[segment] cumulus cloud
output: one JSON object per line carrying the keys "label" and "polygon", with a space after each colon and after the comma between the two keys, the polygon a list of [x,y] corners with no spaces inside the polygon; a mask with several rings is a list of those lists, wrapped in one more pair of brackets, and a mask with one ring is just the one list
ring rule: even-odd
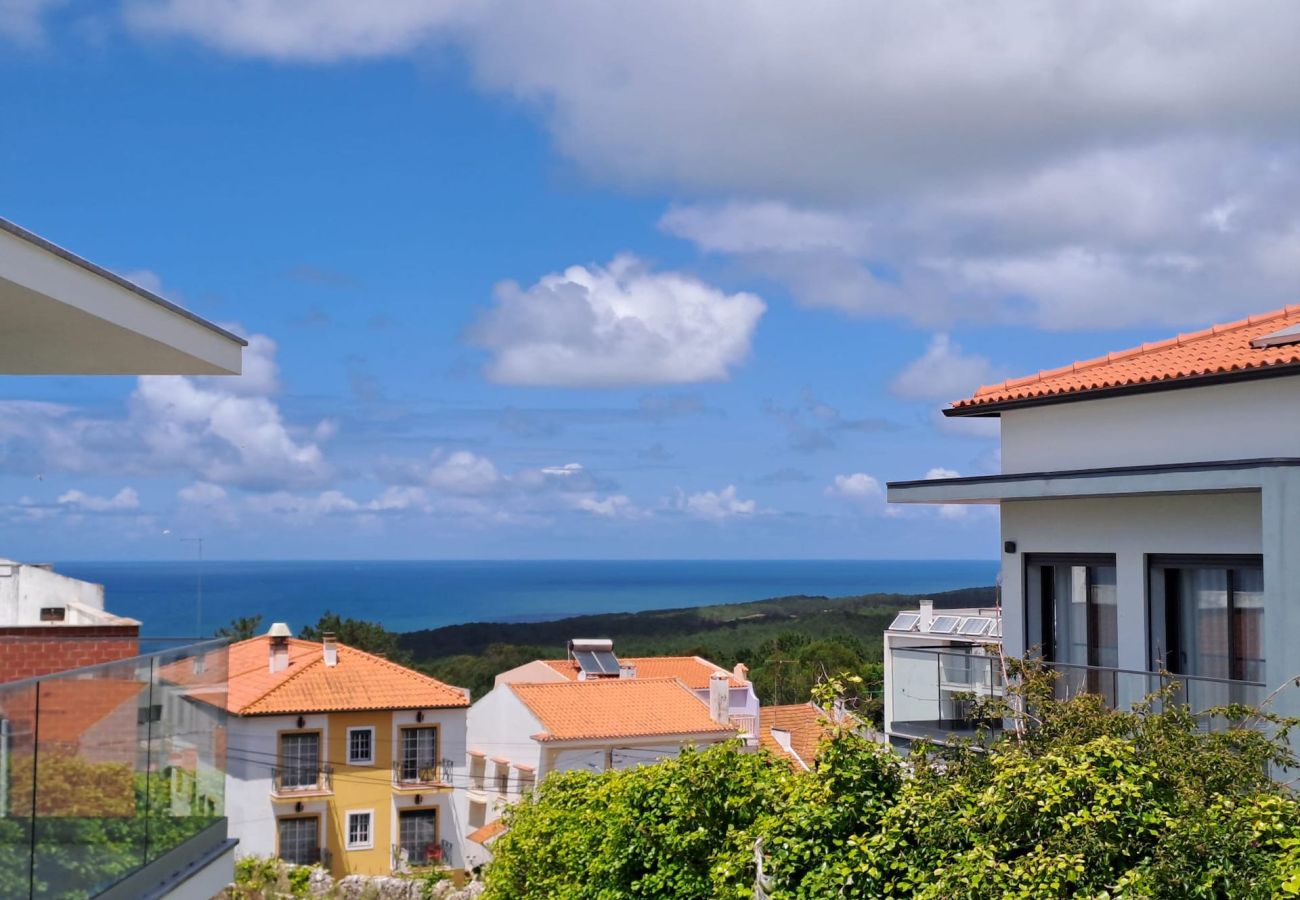
{"label": "cumulus cloud", "polygon": [[971,395],[979,386],[999,380],[998,371],[988,359],[982,356],[965,354],[949,336],[941,333],[933,336],[924,354],[907,365],[893,380],[891,386],[893,393],[906,399],[952,401]]}
{"label": "cumulus cloud", "polygon": [[422,479],[428,486],[447,493],[468,495],[488,493],[497,489],[503,482],[502,476],[490,460],[468,451],[456,451],[445,455],[440,451],[434,454],[433,461]]}
{"label": "cumulus cloud", "polygon": [[612,494],[603,498],[593,495],[581,496],[575,499],[575,508],[602,518],[615,519],[638,519],[650,516],[649,511],[640,509],[628,496],[621,494]]}
{"label": "cumulus cloud", "polygon": [[178,499],[184,503],[195,506],[210,506],[224,502],[229,498],[228,492],[220,486],[209,482],[196,482],[180,489],[177,493]]}
{"label": "cumulus cloud", "polygon": [[526,290],[511,282],[497,286],[495,304],[482,315],[471,330],[470,339],[492,355],[485,372],[491,380],[508,384],[593,387],[640,384],[678,384],[725,379],[748,355],[753,332],[766,306],[757,296],[747,293],[727,294],[691,276],[674,272],[652,272],[633,256],[619,256],[606,267],[573,266],[559,274],[547,275]]}
{"label": "cumulus cloud", "polygon": [[734,518],[752,517],[757,511],[756,501],[739,499],[735,485],[729,485],[719,491],[705,491],[688,494],[679,491],[675,504],[678,509],[693,517],[709,521],[718,522]]}
{"label": "cumulus cloud", "polygon": [[881,483],[874,477],[865,473],[856,473],[835,475],[831,484],[826,487],[824,493],[829,497],[847,501],[861,508],[877,512],[883,510],[885,501],[885,494]]}
{"label": "cumulus cloud", "polygon": [[133,488],[124,487],[111,497],[91,495],[76,489],[68,490],[56,498],[59,505],[74,508],[79,511],[103,513],[130,511],[140,509],[140,500],[138,494]]}

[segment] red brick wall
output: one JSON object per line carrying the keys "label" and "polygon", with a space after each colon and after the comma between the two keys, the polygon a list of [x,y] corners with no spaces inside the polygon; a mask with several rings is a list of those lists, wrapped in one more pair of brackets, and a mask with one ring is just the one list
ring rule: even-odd
{"label": "red brick wall", "polygon": [[128,658],[139,655],[138,625],[99,626],[58,626],[0,627],[0,683]]}

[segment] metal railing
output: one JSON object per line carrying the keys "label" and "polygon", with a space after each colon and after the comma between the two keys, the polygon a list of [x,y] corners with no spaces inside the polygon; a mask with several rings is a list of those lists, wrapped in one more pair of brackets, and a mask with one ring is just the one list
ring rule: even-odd
{"label": "metal railing", "polygon": [[[999,731],[1002,720],[980,716],[981,707],[1004,694],[1001,662],[998,656],[949,648],[907,647],[892,650],[890,732],[933,739]],[[1202,719],[1203,728],[1217,729],[1227,724],[1221,717],[1210,716],[1206,710],[1231,704],[1258,706],[1265,698],[1265,687],[1262,683],[1119,668],[1048,662],[1047,666],[1055,673],[1054,693],[1061,700],[1085,694],[1097,696],[1111,709],[1130,708],[1163,691],[1170,702],[1187,706]]]}
{"label": "metal railing", "polygon": [[393,784],[399,787],[438,787],[450,784],[455,762],[445,758],[439,761],[417,760],[398,760],[392,764]]}
{"label": "metal railing", "polygon": [[292,859],[281,857],[283,861],[292,865],[311,866],[320,866],[328,871],[332,864],[332,856],[331,851],[323,847],[313,847],[305,849],[305,852]]}
{"label": "metal railing", "polygon": [[450,865],[453,847],[448,840],[440,840],[436,844],[431,842],[426,844],[411,845],[391,844],[392,869],[399,872],[414,868]]}
{"label": "metal railing", "polygon": [[758,720],[756,716],[744,714],[730,716],[730,723],[734,727],[742,734],[747,735],[757,735],[758,731]]}
{"label": "metal railing", "polygon": [[306,794],[325,794],[332,793],[332,780],[333,770],[330,765],[319,766],[282,766],[272,768],[272,792],[278,796],[286,796]]}
{"label": "metal railing", "polygon": [[0,894],[6,897],[91,897],[133,876],[206,832],[225,815],[227,642],[221,639],[0,685],[0,834]]}

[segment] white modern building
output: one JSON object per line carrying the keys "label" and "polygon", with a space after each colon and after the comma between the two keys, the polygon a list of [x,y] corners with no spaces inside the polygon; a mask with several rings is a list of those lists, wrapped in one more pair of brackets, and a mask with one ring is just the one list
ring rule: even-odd
{"label": "white modern building", "polygon": [[678,755],[684,746],[705,746],[738,738],[757,746],[758,703],[741,669],[733,673],[697,657],[615,658],[609,640],[574,640],[565,660],[537,660],[497,676],[494,688],[472,705],[468,715],[468,788],[463,794],[466,826],[470,829],[466,852],[471,866],[487,861],[490,843],[501,833],[500,814],[504,807],[522,797],[551,772],[575,770],[601,771],[626,768]]}
{"label": "white modern building", "polygon": [[[1300,414],[1300,306],[1280,310],[980,389],[944,411],[948,417],[995,417],[1001,422],[1002,472],[993,475],[890,483],[887,496],[893,503],[992,504],[1000,508],[1002,552],[1002,643],[1012,657],[1036,651],[1062,672],[1065,689],[1090,690],[1119,705],[1137,699],[1153,686],[1158,669],[1177,673],[1192,707],[1202,708],[1226,701],[1256,702],[1300,673]],[[1279,693],[1276,711],[1300,714],[1300,690]]]}
{"label": "white modern building", "polygon": [[104,589],[102,585],[73,578],[55,572],[50,564],[31,564],[0,558],[0,627],[14,627],[43,625],[88,626],[115,625],[139,625],[140,621],[115,615],[105,610]]}

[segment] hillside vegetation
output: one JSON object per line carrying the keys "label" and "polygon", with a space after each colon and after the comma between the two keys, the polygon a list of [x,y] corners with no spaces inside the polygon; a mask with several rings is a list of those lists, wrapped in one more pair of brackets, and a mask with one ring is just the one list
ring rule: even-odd
{"label": "hillside vegetation", "polygon": [[398,634],[397,645],[417,666],[444,681],[470,688],[475,698],[490,688],[495,674],[533,659],[563,657],[568,639],[578,637],[611,638],[619,656],[701,655],[729,669],[739,661],[749,667],[762,703],[806,702],[811,685],[826,672],[850,671],[863,676],[867,695],[878,685],[882,633],[900,609],[913,608],[926,596],[940,609],[991,605],[995,589],[986,586],[928,595],[875,594],[837,598],[798,596],[723,605],[573,617],[545,622],[515,623],[472,623]]}

